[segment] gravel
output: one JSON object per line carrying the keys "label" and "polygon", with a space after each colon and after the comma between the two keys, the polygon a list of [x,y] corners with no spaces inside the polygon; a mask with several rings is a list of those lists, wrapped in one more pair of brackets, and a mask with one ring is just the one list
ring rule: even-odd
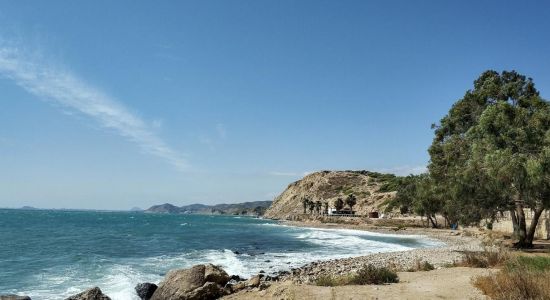
{"label": "gravel", "polygon": [[[334,276],[351,274],[357,272],[364,264],[371,264],[378,267],[386,267],[391,268],[397,271],[405,271],[415,267],[418,262],[428,262],[436,268],[441,268],[461,260],[464,251],[480,251],[484,249],[480,237],[484,234],[460,231],[425,229],[415,229],[397,232],[400,234],[408,234],[421,235],[444,242],[443,246],[432,248],[415,249],[406,251],[379,253],[364,256],[313,262],[299,268],[294,269],[288,274],[281,274],[280,280],[291,280],[297,283],[313,283],[319,276]],[[396,234],[393,230],[373,228],[361,228],[361,226],[343,226],[339,225],[338,228],[360,229],[365,230]],[[289,225],[313,227],[311,223],[293,223]],[[324,227],[334,228],[336,227],[324,224],[315,224],[314,227]]]}

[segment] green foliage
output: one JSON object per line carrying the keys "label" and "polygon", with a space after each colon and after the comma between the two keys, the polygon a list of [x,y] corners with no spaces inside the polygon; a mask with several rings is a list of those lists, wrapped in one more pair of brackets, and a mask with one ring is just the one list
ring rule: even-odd
{"label": "green foliage", "polygon": [[520,256],[515,259],[507,262],[506,267],[508,269],[515,269],[524,268],[535,271],[550,271],[550,256]]}
{"label": "green foliage", "polygon": [[344,207],[344,201],[340,198],[338,198],[335,202],[335,207],[336,211],[339,211],[343,209]]}
{"label": "green foliage", "polygon": [[357,198],[352,194],[349,194],[345,201],[346,205],[347,205],[351,208],[349,209],[353,209],[353,206],[355,206],[357,202]]}
{"label": "green foliage", "polygon": [[[446,217],[450,223],[476,224],[485,219],[494,220],[499,212],[508,210],[513,214],[514,222],[520,245],[531,245],[534,230],[527,230],[523,208],[529,208],[539,211],[550,206],[550,104],[541,98],[531,79],[517,73],[504,71],[500,74],[494,71],[485,71],[474,83],[474,89],[467,91],[463,98],[456,102],[447,115],[435,127],[435,136],[430,149],[429,180],[416,186],[417,191],[412,194],[431,202],[438,202],[427,209],[434,209]],[[414,205],[414,209],[426,209],[426,202],[419,205]],[[405,197],[408,191],[402,191]]]}
{"label": "green foliage", "polygon": [[385,267],[376,267],[372,265],[368,264],[361,268],[353,278],[352,282],[359,285],[372,284],[376,284],[395,283],[399,282],[398,275],[393,271]]}

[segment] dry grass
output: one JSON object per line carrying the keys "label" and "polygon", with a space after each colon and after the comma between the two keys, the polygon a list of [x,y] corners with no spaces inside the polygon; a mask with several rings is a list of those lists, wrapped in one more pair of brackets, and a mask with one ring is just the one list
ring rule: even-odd
{"label": "dry grass", "polygon": [[435,267],[427,261],[422,261],[418,259],[419,260],[416,260],[414,267],[411,268],[406,271],[410,272],[425,271],[430,271],[435,269]]}
{"label": "dry grass", "polygon": [[500,272],[491,275],[478,277],[473,280],[474,285],[482,291],[486,295],[497,300],[522,299],[546,300],[550,298],[550,257],[518,257],[507,262],[505,266]]}
{"label": "dry grass", "polygon": [[502,247],[489,246],[485,246],[482,251],[472,251],[464,252],[464,255],[462,261],[455,264],[455,266],[460,266],[478,268],[486,268],[500,266],[504,265],[511,257],[510,252],[506,249]]}
{"label": "dry grass", "polygon": [[332,276],[328,275],[319,277],[316,281],[316,285],[321,286],[331,286],[354,285],[381,284],[391,283],[395,283],[399,282],[399,279],[397,273],[387,268],[383,267],[377,267],[370,265],[365,265],[356,273],[358,274],[343,276]]}

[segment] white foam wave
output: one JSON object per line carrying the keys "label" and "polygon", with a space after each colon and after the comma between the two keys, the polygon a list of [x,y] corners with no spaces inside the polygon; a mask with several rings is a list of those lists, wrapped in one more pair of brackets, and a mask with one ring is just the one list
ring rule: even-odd
{"label": "white foam wave", "polygon": [[84,269],[76,269],[72,268],[51,270],[36,278],[37,285],[33,287],[32,299],[62,299],[94,286],[100,286],[105,293],[115,300],[133,300],[138,299],[134,291],[134,286],[141,282],[152,282],[157,283],[161,281],[165,273],[172,269],[186,268],[199,263],[210,263],[222,266],[229,274],[249,277],[263,270],[268,274],[300,266],[314,261],[366,255],[372,253],[409,250],[413,248],[439,246],[441,242],[430,240],[422,236],[387,234],[345,229],[332,229],[304,228],[268,223],[258,225],[267,226],[285,226],[285,233],[292,239],[307,243],[312,246],[299,251],[289,252],[276,251],[261,253],[250,253],[238,254],[228,249],[195,250],[180,254],[155,256],[147,258],[123,259],[117,260],[110,264],[93,265]]}

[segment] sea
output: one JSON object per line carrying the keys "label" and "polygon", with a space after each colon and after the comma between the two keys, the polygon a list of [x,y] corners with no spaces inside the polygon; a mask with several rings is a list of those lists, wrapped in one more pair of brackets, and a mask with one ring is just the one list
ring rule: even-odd
{"label": "sea", "polygon": [[135,284],[143,282],[159,282],[170,269],[186,268],[199,263],[210,263],[221,265],[228,273],[248,277],[262,271],[268,274],[301,266],[314,261],[365,255],[375,253],[441,246],[441,242],[422,236],[385,234],[347,229],[323,229],[287,226],[274,221],[250,217],[230,216],[153,214],[140,212],[122,212],[0,209],[0,294],[10,294],[29,295],[33,300],[48,299],[63,299],[91,287],[98,286],[114,300],[139,299],[134,291]]}

